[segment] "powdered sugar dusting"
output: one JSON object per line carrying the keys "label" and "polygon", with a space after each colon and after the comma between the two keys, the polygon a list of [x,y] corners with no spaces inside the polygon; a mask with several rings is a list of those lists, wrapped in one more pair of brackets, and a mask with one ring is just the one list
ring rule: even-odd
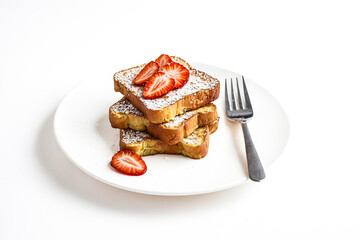
{"label": "powdered sugar dusting", "polygon": [[134,106],[133,106],[131,102],[125,98],[122,99],[113,105],[111,106],[111,110],[115,111],[116,113],[129,114],[133,114],[139,116],[144,116],[144,114],[140,111]]}
{"label": "powdered sugar dusting", "polygon": [[198,131],[195,131],[187,137],[182,139],[182,141],[188,144],[195,145],[197,145],[201,143],[202,141],[202,137],[199,137],[199,135]]}
{"label": "powdered sugar dusting", "polygon": [[[114,75],[114,79],[126,87],[128,91],[132,92],[134,95],[138,96],[141,101],[145,104],[148,109],[157,110],[175,103],[186,96],[193,94],[202,90],[209,90],[215,88],[219,84],[219,80],[201,71],[189,67],[190,74],[188,82],[181,88],[171,91],[163,97],[151,100],[143,98],[144,86],[136,86],[133,84],[133,80],[137,74],[141,71],[144,65],[133,68],[118,72]],[[177,61],[176,57],[174,60]],[[183,66],[187,67],[186,65]]]}
{"label": "powdered sugar dusting", "polygon": [[153,139],[153,138],[150,134],[146,132],[138,131],[130,129],[121,129],[121,131],[122,141],[126,143],[133,143],[140,142],[146,139]]}
{"label": "powdered sugar dusting", "polygon": [[178,126],[186,120],[190,118],[191,117],[196,114],[196,111],[191,111],[187,112],[183,114],[179,115],[175,117],[170,121],[164,124],[164,126],[169,127],[176,127]]}

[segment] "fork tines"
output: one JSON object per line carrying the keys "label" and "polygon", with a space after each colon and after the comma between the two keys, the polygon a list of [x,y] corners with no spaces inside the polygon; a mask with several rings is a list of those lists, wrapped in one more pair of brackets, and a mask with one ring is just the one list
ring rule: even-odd
{"label": "fork tines", "polygon": [[[252,107],[247,89],[244,78],[244,76],[242,76],[242,87],[243,93],[241,91],[239,85],[239,81],[237,77],[236,80],[236,90],[234,91],[233,81],[231,77],[230,80],[230,98],[229,96],[227,86],[227,79],[225,79],[225,99],[226,111],[228,118],[234,119],[237,118],[249,118],[253,116],[253,112]],[[236,96],[237,96],[235,99],[235,91],[237,92]],[[242,97],[243,94],[243,98]]]}

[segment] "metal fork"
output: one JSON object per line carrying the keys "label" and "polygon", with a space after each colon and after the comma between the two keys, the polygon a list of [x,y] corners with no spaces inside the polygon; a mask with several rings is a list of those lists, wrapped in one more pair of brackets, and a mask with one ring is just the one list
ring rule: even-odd
{"label": "metal fork", "polygon": [[227,79],[225,79],[225,98],[226,114],[228,119],[232,121],[240,122],[242,127],[244,137],[246,153],[247,161],[248,168],[249,178],[254,181],[262,181],[265,177],[265,173],[262,165],[252,140],[249,130],[247,126],[247,120],[253,117],[253,111],[244,78],[242,75],[243,98],[240,96],[242,95],[240,91],[238,78],[236,78],[237,92],[237,100],[236,102],[234,91],[233,82],[230,77],[231,84],[231,88],[230,90],[231,94],[230,99],[228,95],[227,83]]}

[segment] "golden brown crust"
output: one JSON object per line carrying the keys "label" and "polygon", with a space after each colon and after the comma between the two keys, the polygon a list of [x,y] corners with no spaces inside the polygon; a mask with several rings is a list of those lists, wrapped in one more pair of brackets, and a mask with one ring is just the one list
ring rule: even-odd
{"label": "golden brown crust", "polygon": [[164,142],[159,139],[152,138],[146,139],[132,143],[128,143],[124,140],[123,131],[127,130],[121,130],[120,133],[120,150],[125,150],[125,149],[133,151],[139,155],[142,156],[158,154],[174,154],[183,155],[191,158],[198,159],[202,158],[206,156],[209,148],[210,134],[216,131],[218,126],[218,120],[214,122],[203,127],[196,129],[189,137],[184,139],[178,143],[174,145],[170,145]]}
{"label": "golden brown crust", "polygon": [[[184,119],[185,120],[181,120],[177,123],[172,124],[172,122],[159,124],[155,124],[150,122],[143,116],[139,116],[134,113],[129,113],[129,107],[126,112],[117,112],[113,106],[126,105],[127,101],[126,99],[121,99],[120,101],[112,105],[109,110],[109,117],[111,124],[113,128],[118,128],[123,129],[130,128],[136,130],[143,131],[147,130],[150,134],[168,144],[173,145],[179,142],[184,138],[188,136],[195,130],[199,127],[201,127],[211,123],[215,121],[218,117],[216,106],[214,104],[210,104],[206,106],[190,112],[187,112],[186,114],[177,116],[180,120],[183,115]],[[186,116],[187,114],[190,116],[188,119]]]}
{"label": "golden brown crust", "polygon": [[109,120],[113,128],[125,129],[129,128],[140,131],[144,131],[148,128],[147,127],[149,124],[148,120],[143,117],[135,115],[136,114],[121,114],[116,112],[110,108],[109,111]]}
{"label": "golden brown crust", "polygon": [[173,145],[179,142],[186,136],[190,135],[197,127],[197,115],[194,115],[188,119],[180,126],[176,128],[165,128],[164,129],[163,124],[157,124],[149,123],[148,130],[149,133],[155,137],[160,139],[164,142],[170,145]]}
{"label": "golden brown crust", "polygon": [[155,137],[160,139],[170,145],[176,144],[184,138],[188,137],[192,133],[199,127],[205,126],[215,121],[219,118],[214,104],[214,111],[203,113],[199,112],[195,114],[189,118],[180,125],[176,127],[166,127],[166,124],[154,124],[150,122],[147,130],[151,134]]}

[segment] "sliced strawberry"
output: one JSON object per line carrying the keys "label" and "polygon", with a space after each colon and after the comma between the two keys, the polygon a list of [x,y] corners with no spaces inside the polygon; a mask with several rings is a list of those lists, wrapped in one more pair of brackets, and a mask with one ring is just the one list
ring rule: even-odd
{"label": "sliced strawberry", "polygon": [[150,77],[157,72],[158,72],[159,68],[159,64],[153,61],[151,61],[144,67],[134,79],[133,82],[136,85],[141,85],[146,82],[149,78]]}
{"label": "sliced strawberry", "polygon": [[164,66],[167,64],[171,63],[172,62],[171,58],[167,55],[165,54],[163,54],[159,56],[155,61],[156,62],[159,64],[160,70],[159,70],[160,72],[163,67]]}
{"label": "sliced strawberry", "polygon": [[164,72],[159,72],[150,77],[146,83],[143,94],[144,98],[149,99],[154,99],[162,96],[166,94],[173,89],[175,82],[175,80],[166,76]]}
{"label": "sliced strawberry", "polygon": [[147,170],[147,167],[145,163],[141,157],[135,153],[129,150],[121,150],[123,151],[118,151],[112,158],[111,162],[111,166],[112,166],[121,173],[127,175],[140,175],[144,174]]}
{"label": "sliced strawberry", "polygon": [[190,73],[188,69],[182,65],[178,63],[174,62],[172,62],[169,64],[164,66],[162,70],[169,78],[173,78],[175,81],[175,85],[174,87],[175,89],[180,88],[184,85],[185,85],[189,78]]}

